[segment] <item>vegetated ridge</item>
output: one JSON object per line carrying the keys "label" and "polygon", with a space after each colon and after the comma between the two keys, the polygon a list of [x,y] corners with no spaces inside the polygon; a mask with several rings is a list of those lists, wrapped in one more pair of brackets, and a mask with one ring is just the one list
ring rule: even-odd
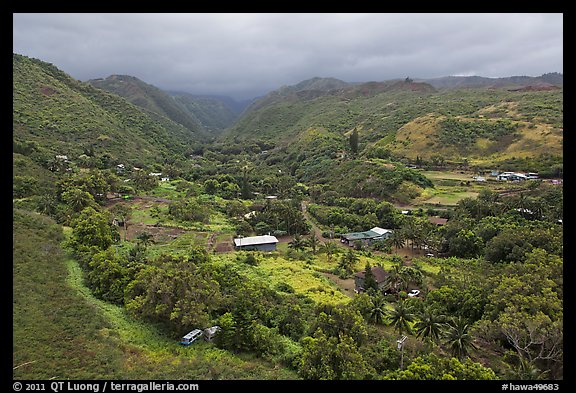
{"label": "vegetated ridge", "polygon": [[234,105],[235,101],[226,97],[218,97],[196,96],[188,93],[172,92],[166,92],[135,77],[126,75],[111,75],[106,78],[94,79],[87,81],[91,85],[123,97],[133,104],[166,117],[192,130],[202,130],[204,138],[212,138],[223,129],[232,124],[238,116],[239,104]]}
{"label": "vegetated ridge", "polygon": [[194,144],[204,139],[205,133],[201,126],[188,128],[152,111],[145,111],[115,94],[107,93],[88,84],[75,80],[49,63],[15,54],[13,58],[13,143],[17,152],[25,148],[33,149],[47,160],[57,155],[67,155],[106,156],[109,161],[123,160],[132,162],[136,165],[153,162],[164,156],[176,153],[184,154]]}

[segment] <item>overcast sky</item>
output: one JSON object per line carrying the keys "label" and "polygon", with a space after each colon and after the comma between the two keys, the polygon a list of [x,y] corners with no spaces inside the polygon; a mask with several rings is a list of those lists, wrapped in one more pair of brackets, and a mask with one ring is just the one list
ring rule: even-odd
{"label": "overcast sky", "polygon": [[429,78],[453,75],[476,75],[488,77],[501,77],[519,75],[537,76],[549,72],[563,72],[563,15],[558,13],[418,14],[307,13],[197,14],[116,14],[27,13],[13,15],[13,52],[52,63],[75,78],[83,81],[118,74],[131,75],[165,90],[182,91],[198,94],[223,94],[239,99],[262,95],[283,85],[291,85],[313,77],[333,77],[349,82],[378,81],[399,78]]}

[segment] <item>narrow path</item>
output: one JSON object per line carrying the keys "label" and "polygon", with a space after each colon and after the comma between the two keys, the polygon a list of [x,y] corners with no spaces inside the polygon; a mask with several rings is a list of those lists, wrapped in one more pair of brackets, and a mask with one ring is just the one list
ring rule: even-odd
{"label": "narrow path", "polygon": [[325,241],[322,235],[322,230],[316,225],[314,220],[310,216],[307,209],[308,203],[307,201],[302,201],[302,212],[305,218],[311,226],[312,228],[313,233],[315,234],[317,239],[323,243],[325,242]]}

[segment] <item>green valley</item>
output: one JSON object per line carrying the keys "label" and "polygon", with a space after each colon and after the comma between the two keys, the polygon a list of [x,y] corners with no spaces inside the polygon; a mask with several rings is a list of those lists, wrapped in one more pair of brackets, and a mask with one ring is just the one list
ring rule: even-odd
{"label": "green valley", "polygon": [[[133,77],[117,76],[85,82],[75,80],[50,63],[13,54],[13,379],[296,380],[533,380],[563,380],[563,88],[521,89],[517,86],[450,88],[440,86],[451,82],[400,80],[351,84],[332,78],[315,78],[280,88],[254,101],[240,114],[221,101],[165,92]],[[187,332],[219,326],[214,339],[204,336],[187,346],[179,342]]]}

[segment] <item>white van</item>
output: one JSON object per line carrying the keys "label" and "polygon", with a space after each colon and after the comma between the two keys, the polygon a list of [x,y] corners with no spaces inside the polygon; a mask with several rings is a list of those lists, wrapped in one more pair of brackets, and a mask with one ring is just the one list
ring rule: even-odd
{"label": "white van", "polygon": [[183,336],[181,342],[180,340],[180,344],[185,345],[189,345],[195,341],[197,339],[202,336],[203,332],[199,329],[195,329],[184,336]]}

